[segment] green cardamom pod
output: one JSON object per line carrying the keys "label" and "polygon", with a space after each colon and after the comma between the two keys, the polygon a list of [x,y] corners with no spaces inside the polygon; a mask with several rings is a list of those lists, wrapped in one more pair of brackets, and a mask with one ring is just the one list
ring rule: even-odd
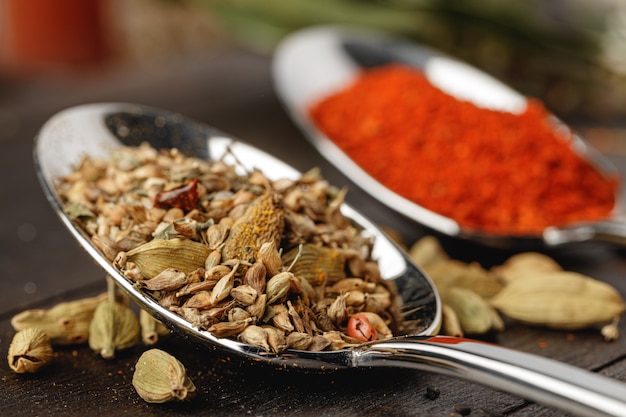
{"label": "green cardamom pod", "polygon": [[201,267],[205,267],[205,262],[211,251],[208,246],[198,242],[187,239],[175,238],[167,240],[159,239],[154,239],[126,253],[126,259],[136,264],[143,275],[147,278],[153,278],[163,271],[168,268],[172,268],[187,274]]}
{"label": "green cardamom pod", "polygon": [[51,343],[62,345],[78,344],[87,342],[89,335],[89,327],[95,311],[97,307],[107,296],[105,293],[98,296],[85,298],[78,300],[59,303],[48,309],[32,309],[21,312],[12,317],[11,322],[13,328],[17,331],[35,327],[41,329],[47,336]]}
{"label": "green cardamom pod", "polygon": [[94,313],[89,330],[89,345],[91,349],[99,353],[104,359],[109,359],[114,357],[116,351],[130,348],[138,343],[140,336],[140,324],[134,312],[127,306],[116,302],[112,302],[107,300],[99,304]]}
{"label": "green cardamom pod", "polygon": [[151,403],[163,403],[171,401],[184,401],[192,399],[196,393],[196,387],[187,375],[184,365],[173,356],[163,350],[157,349],[150,349],[142,354],[136,364],[132,380],[132,384],[139,395],[145,401]]}

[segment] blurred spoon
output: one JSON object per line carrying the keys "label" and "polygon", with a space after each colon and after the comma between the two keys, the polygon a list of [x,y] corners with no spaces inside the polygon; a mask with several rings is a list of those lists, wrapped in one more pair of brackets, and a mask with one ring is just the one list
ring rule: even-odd
{"label": "blurred spoon", "polygon": [[193,326],[181,317],[158,304],[154,299],[139,290],[104,257],[85,234],[64,214],[62,202],[54,187],[57,180],[71,172],[85,154],[95,158],[106,158],[113,149],[126,145],[136,146],[145,141],[157,148],[177,147],[186,154],[211,159],[224,159],[247,170],[257,167],[271,178],[298,178],[300,174],[288,165],[261,151],[212,128],[175,114],[131,104],[108,103],[78,106],[58,113],[43,125],[34,143],[34,161],[37,174],[47,198],[65,226],[97,263],[144,309],[181,335],[203,343],[214,349],[222,349],[251,359],[285,367],[323,372],[356,367],[402,367],[431,371],[466,379],[580,415],[626,416],[626,385],[570,365],[477,341],[433,335],[438,332],[441,321],[441,302],[432,281],[391,241],[370,222],[347,204],[342,207],[344,214],[376,239],[373,254],[379,263],[382,277],[395,284],[405,318],[417,324],[408,334],[389,340],[372,342],[352,349],[316,352],[289,350],[279,354],[270,354],[259,348],[229,339],[216,337]]}
{"label": "blurred spoon", "polygon": [[[614,210],[614,217],[601,222],[575,224],[564,227],[548,227],[540,235],[506,236],[485,233],[465,228],[454,220],[427,209],[391,191],[368,174],[317,128],[308,115],[308,109],[314,103],[344,88],[351,83],[361,69],[395,63],[400,63],[419,68],[435,86],[460,99],[470,101],[480,106],[502,111],[521,112],[526,106],[526,98],[483,72],[434,50],[410,42],[373,31],[346,27],[325,26],[304,29],[289,36],[281,42],[274,54],[273,76],[276,90],[290,116],[320,153],[347,177],[376,199],[407,218],[445,235],[466,239],[497,247],[513,249],[563,245],[569,243],[596,240],[614,241],[626,245],[626,222],[620,219],[620,196]],[[571,145],[573,149],[595,165],[601,172],[612,174],[617,172],[610,162],[587,145],[580,137],[573,135]]]}

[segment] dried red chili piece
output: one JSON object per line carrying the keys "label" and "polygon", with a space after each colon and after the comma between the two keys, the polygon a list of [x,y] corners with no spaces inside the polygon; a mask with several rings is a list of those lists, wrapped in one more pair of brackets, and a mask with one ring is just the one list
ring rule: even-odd
{"label": "dried red chili piece", "polygon": [[155,202],[154,203],[156,207],[165,208],[179,208],[187,212],[192,210],[196,207],[199,197],[197,189],[198,180],[197,178],[186,182],[186,183],[176,188],[158,193],[155,198]]}
{"label": "dried red chili piece", "polygon": [[353,314],[349,319],[347,329],[347,334],[352,337],[360,341],[365,342],[372,341],[377,339],[377,332],[376,330],[367,317],[363,314]]}

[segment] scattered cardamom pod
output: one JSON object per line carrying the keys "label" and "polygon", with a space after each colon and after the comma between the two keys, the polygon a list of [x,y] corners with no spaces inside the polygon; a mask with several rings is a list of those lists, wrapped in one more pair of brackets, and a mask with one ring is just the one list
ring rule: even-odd
{"label": "scattered cardamom pod", "polygon": [[616,341],[619,337],[619,326],[618,328],[619,317],[617,317],[610,323],[605,325],[601,328],[600,332],[603,337],[605,341],[609,342]]}
{"label": "scattered cardamom pod", "polygon": [[205,262],[211,251],[208,246],[198,242],[187,239],[175,238],[167,240],[159,239],[154,239],[127,252],[126,259],[137,265],[143,275],[148,279],[153,278],[166,269],[171,268],[188,273],[205,266]]}
{"label": "scattered cardamom pod", "polygon": [[552,272],[561,271],[562,267],[553,259],[547,255],[536,252],[524,252],[512,256],[508,259],[502,265],[493,267],[491,270],[505,282],[511,282],[519,278],[523,278],[534,272]]}
{"label": "scattered cardamom pod", "polygon": [[575,272],[561,271],[540,273],[531,270],[528,274],[512,281],[498,294],[490,300],[491,305],[510,318],[526,323],[554,328],[571,330],[584,328],[608,322],[621,315],[626,307],[622,298],[618,291],[608,284]]}
{"label": "scattered cardamom pod", "polygon": [[423,268],[427,268],[439,262],[448,260],[448,256],[443,249],[439,241],[436,237],[427,235],[421,238],[410,247],[408,253],[411,259],[418,265]]}
{"label": "scattered cardamom pod", "polygon": [[26,310],[12,317],[11,322],[14,329],[18,331],[34,327],[41,329],[47,336],[51,343],[62,345],[78,344],[87,342],[89,335],[89,326],[97,306],[108,296],[105,293],[97,296],[85,298],[77,300],[59,303],[48,309],[36,309]]}
{"label": "scattered cardamom pod", "polygon": [[450,259],[441,246],[438,240],[432,236],[424,236],[412,245],[409,252],[411,259],[425,271],[433,281],[439,290],[456,286],[470,289],[477,293],[484,298],[489,298],[496,294],[503,288],[503,284],[499,278],[494,272],[486,270],[482,266],[475,262],[467,263],[454,259]]}
{"label": "scattered cardamom pod", "polygon": [[479,295],[475,292],[469,289],[460,287],[451,287],[442,292],[442,297],[445,303],[455,312],[464,334],[483,334],[493,330],[501,331],[504,327],[503,321],[495,310]]}
{"label": "scattered cardamom pod", "polygon": [[447,304],[443,303],[442,306],[442,325],[441,329],[444,335],[456,337],[463,337],[464,335],[458,316],[454,310]]}
{"label": "scattered cardamom pod", "polygon": [[47,336],[40,328],[30,327],[19,331],[15,334],[9,347],[7,359],[9,367],[16,373],[35,373],[41,368],[47,365],[53,358],[53,350]]}
{"label": "scattered cardamom pod", "polygon": [[99,353],[104,359],[109,359],[114,357],[116,351],[130,348],[138,343],[140,336],[140,324],[134,312],[127,306],[117,302],[107,300],[100,303],[96,309],[89,328],[89,345],[91,349]]}
{"label": "scattered cardamom pod", "polygon": [[439,290],[452,287],[460,287],[467,288],[472,290],[484,298],[488,298],[493,296],[502,290],[503,284],[494,273],[483,269],[477,262],[465,263],[457,260],[450,259],[436,263],[424,268],[425,271],[431,278]]}
{"label": "scattered cardamom pod", "polygon": [[192,381],[187,375],[184,365],[173,356],[162,350],[153,348],[143,353],[138,360],[135,369],[132,380],[132,384],[139,395],[143,400],[149,403],[163,403],[171,401],[185,401],[193,399],[196,393],[196,388]]}
{"label": "scattered cardamom pod", "polygon": [[142,309],[139,314],[139,320],[141,331],[141,337],[144,344],[149,346],[157,343],[160,337],[170,335],[172,331],[161,322],[151,315],[146,311]]}

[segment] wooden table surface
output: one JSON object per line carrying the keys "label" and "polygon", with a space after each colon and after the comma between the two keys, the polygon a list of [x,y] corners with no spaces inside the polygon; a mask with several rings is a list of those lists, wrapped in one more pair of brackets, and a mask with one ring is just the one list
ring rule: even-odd
{"label": "wooden table surface", "polygon": [[[0,354],[4,359],[14,333],[9,318],[26,308],[46,308],[58,303],[105,291],[104,273],[96,266],[65,229],[48,204],[34,174],[32,159],[32,140],[46,119],[64,107],[91,102],[114,101],[134,102],[177,111],[228,132],[278,156],[302,171],[318,165],[332,184],[349,186],[348,202],[360,207],[372,220],[399,231],[408,243],[427,232],[400,218],[370,198],[329,165],[312,148],[287,117],[272,89],[270,57],[235,49],[224,49],[150,69],[119,70],[69,81],[0,82],[0,261]],[[17,375],[10,371],[5,361],[0,367],[0,415],[56,416],[60,415],[207,416],[450,416],[461,406],[471,409],[471,415],[536,416],[557,416],[565,413],[474,383],[425,372],[396,369],[353,370],[324,374],[316,374],[279,370],[220,353],[215,353],[173,336],[158,345],[176,356],[185,364],[199,391],[194,402],[151,405],[142,401],[130,385],[135,362],[145,348],[142,344],[107,362],[85,346],[57,347],[53,364],[36,375]],[[585,368],[626,382],[626,321],[619,325],[624,336],[613,343],[604,342],[597,329],[573,332],[547,330],[508,323],[505,332],[485,337],[490,341]],[[626,256],[623,248],[600,244],[587,245],[550,252],[566,269],[579,271],[610,283],[626,295]],[[445,248],[455,258],[480,261],[486,267],[500,263],[514,253],[446,239],[442,240]],[[609,156],[626,173],[626,161],[620,155]]]}

